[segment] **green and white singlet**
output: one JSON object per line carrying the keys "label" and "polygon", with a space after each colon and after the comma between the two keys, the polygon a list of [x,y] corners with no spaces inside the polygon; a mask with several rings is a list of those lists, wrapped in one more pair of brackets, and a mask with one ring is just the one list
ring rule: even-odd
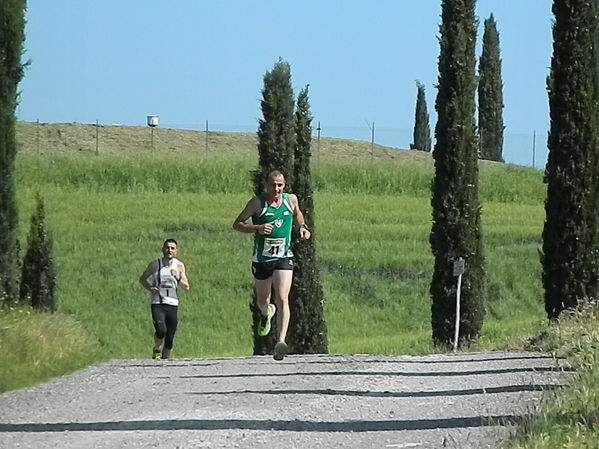
{"label": "green and white singlet", "polygon": [[258,215],[253,218],[254,224],[262,225],[266,223],[273,222],[273,228],[271,234],[265,236],[255,232],[254,243],[253,262],[261,263],[275,261],[282,258],[292,257],[293,254],[290,248],[293,217],[293,207],[290,199],[288,193],[282,193],[282,201],[279,207],[276,208],[268,205],[266,199],[262,196],[259,197],[261,201],[261,209]]}

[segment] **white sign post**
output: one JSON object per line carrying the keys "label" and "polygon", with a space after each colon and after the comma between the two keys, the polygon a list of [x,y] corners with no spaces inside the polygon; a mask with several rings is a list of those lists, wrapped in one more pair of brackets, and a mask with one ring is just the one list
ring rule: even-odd
{"label": "white sign post", "polygon": [[454,261],[453,268],[453,276],[457,276],[456,304],[455,323],[455,328],[453,346],[453,351],[456,352],[458,347],[459,336],[460,314],[460,301],[461,289],[462,275],[465,270],[465,263],[464,259],[460,257],[458,260]]}

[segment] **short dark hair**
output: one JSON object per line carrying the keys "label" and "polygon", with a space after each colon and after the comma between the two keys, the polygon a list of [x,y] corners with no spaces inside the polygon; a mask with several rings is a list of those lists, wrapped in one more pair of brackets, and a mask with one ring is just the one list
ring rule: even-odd
{"label": "short dark hair", "polygon": [[174,243],[177,247],[178,245],[177,241],[173,238],[169,238],[164,241],[163,246],[167,244],[168,243]]}
{"label": "short dark hair", "polygon": [[284,178],[284,174],[281,171],[277,170],[271,170],[273,171],[269,172],[265,180],[265,182],[269,183],[268,182],[270,179],[281,176]]}

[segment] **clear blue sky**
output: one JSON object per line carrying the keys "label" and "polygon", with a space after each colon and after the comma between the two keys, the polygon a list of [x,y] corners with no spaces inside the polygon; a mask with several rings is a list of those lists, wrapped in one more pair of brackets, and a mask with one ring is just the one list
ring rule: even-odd
{"label": "clear blue sky", "polygon": [[[146,126],[147,115],[159,115],[161,127],[204,130],[208,120],[209,130],[255,132],[261,114],[259,105],[264,75],[280,57],[291,65],[293,89],[297,92],[307,84],[315,128],[320,121],[322,136],[370,141],[373,122],[376,143],[406,149],[411,144],[416,96],[415,79],[425,84],[432,134],[436,120],[434,105],[438,73],[440,0],[186,0],[170,1],[148,0],[28,0],[25,59],[32,60],[20,85],[21,97],[17,113],[20,121],[96,123]],[[551,21],[551,0],[478,0],[479,36],[478,59],[484,19],[493,13],[499,30],[504,89],[505,161],[530,167],[533,163],[533,131],[535,135],[535,166],[543,169],[547,155],[546,144],[549,121],[546,82],[552,52]]]}

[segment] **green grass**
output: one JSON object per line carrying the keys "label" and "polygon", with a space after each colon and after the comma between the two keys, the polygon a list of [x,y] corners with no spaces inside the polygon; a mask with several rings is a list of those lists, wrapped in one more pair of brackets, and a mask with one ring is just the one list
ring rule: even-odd
{"label": "green grass", "polygon": [[[195,154],[183,154],[176,158],[161,154],[132,154],[88,156],[62,154],[37,156],[24,152],[17,161],[20,221],[26,224],[33,209],[35,192],[42,191],[46,204],[48,224],[52,232],[58,275],[59,311],[77,319],[112,357],[147,357],[152,331],[145,291],[138,286],[138,276],[152,259],[158,257],[161,244],[166,237],[174,237],[181,243],[180,257],[187,265],[193,289],[183,295],[175,353],[180,357],[240,356],[252,353],[249,306],[252,284],[249,267],[252,239],[231,230],[232,221],[251,195],[250,172],[255,165],[242,157],[203,158]],[[394,160],[353,162],[347,161],[314,163],[316,223],[315,235],[322,281],[326,296],[326,316],[331,353],[369,352],[390,354],[425,353],[435,350],[431,346],[429,286],[433,260],[428,241],[430,230],[430,185],[433,171],[430,163]],[[483,201],[483,221],[491,297],[481,343],[486,347],[508,347],[516,336],[537,332],[543,320],[538,254],[543,217],[541,175],[534,170],[491,164],[481,164],[481,194]],[[22,226],[21,241],[27,226]]]}
{"label": "green grass", "polygon": [[[60,312],[75,317],[112,357],[146,357],[152,331],[145,292],[136,281],[148,262],[157,256],[164,237],[176,237],[181,243],[180,257],[187,263],[193,290],[183,295],[176,352],[179,357],[251,354],[252,347],[249,308],[252,284],[249,268],[251,238],[231,231],[231,222],[251,195],[250,172],[256,164],[243,150],[228,153],[223,149],[234,146],[227,136],[210,135],[224,152],[218,156],[189,150],[187,134],[174,135],[176,149],[109,151],[96,154],[71,148],[77,133],[89,133],[89,127],[63,125],[58,131],[60,152],[38,154],[26,146],[16,162],[22,242],[37,191],[41,191],[46,202],[48,223],[54,237]],[[325,159],[324,155],[313,163],[316,216],[315,237],[326,300],[326,315],[331,353],[365,352],[397,354],[430,352],[430,300],[428,291],[432,270],[432,257],[428,240],[430,229],[430,187],[433,171],[431,155],[415,152],[380,149],[377,159],[353,149],[335,153],[335,160]],[[507,346],[516,335],[535,333],[543,320],[537,251],[543,219],[543,185],[538,171],[485,162],[481,166],[481,191],[487,260],[492,298],[481,344]],[[509,326],[502,322],[517,319],[517,325]],[[31,141],[31,135],[24,135],[22,141]],[[117,128],[124,132],[140,131]]]}
{"label": "green grass", "polygon": [[99,345],[73,316],[61,313],[57,314],[41,314],[33,312],[29,309],[5,309],[0,312],[0,352],[2,356],[0,367],[0,392],[26,387],[87,366],[102,359]]}
{"label": "green grass", "polygon": [[547,394],[542,412],[539,418],[528,423],[521,429],[517,439],[509,448],[514,449],[552,449],[556,448],[573,449],[599,449],[599,374],[599,310],[596,305],[585,310],[568,315],[564,313],[559,322],[551,326],[531,345],[530,349],[551,352],[560,357],[566,357],[576,369],[575,379],[572,387],[564,390]]}

